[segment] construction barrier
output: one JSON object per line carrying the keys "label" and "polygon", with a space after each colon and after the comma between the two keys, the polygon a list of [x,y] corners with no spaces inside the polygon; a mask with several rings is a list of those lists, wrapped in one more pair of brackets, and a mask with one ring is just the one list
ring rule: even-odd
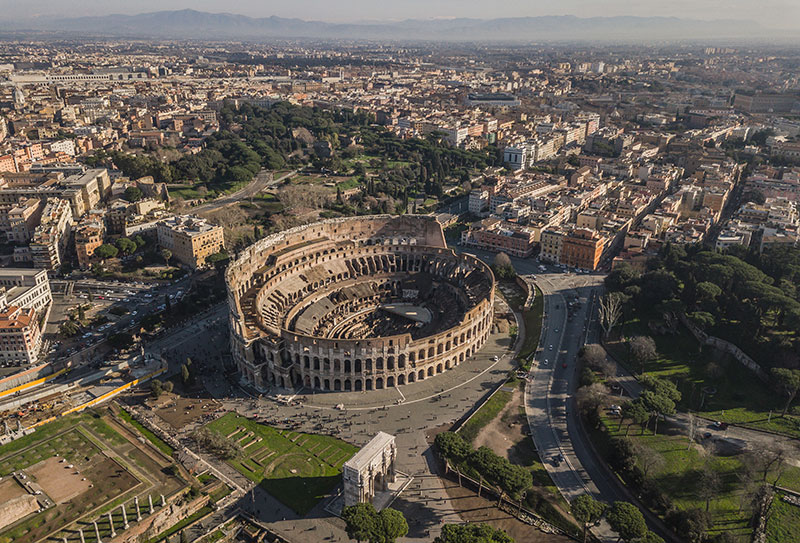
{"label": "construction barrier", "polygon": [[75,413],[102,403],[111,398],[139,384],[147,381],[166,372],[168,368],[166,365],[162,365],[160,368],[140,378],[135,379],[100,396],[76,407],[70,409],[63,412],[58,415],[36,423],[25,429],[31,429],[48,423],[59,417],[66,416],[70,414]]}

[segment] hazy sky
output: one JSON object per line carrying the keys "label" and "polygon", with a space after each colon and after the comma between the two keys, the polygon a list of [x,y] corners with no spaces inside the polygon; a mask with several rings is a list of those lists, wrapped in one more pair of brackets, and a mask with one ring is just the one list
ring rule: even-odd
{"label": "hazy sky", "polygon": [[549,0],[293,0],[83,0],[0,0],[0,18],[15,18],[45,15],[75,16],[120,13],[132,14],[153,11],[191,8],[204,11],[233,13],[259,17],[271,16],[294,17],[310,20],[347,21],[445,17],[471,17],[484,18],[570,14],[579,16],[648,15],[671,16],[700,19],[716,19],[733,18],[757,21],[765,26],[779,28],[800,28],[800,0],[560,0],[556,2]]}

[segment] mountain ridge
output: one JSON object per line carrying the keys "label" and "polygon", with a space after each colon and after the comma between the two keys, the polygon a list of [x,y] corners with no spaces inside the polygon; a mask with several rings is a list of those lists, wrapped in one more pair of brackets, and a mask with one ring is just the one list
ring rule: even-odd
{"label": "mountain ridge", "polygon": [[647,40],[672,40],[759,37],[764,35],[764,28],[750,22],[739,20],[698,20],[675,17],[653,17],[619,16],[583,18],[571,15],[483,19],[467,18],[437,19],[406,19],[401,21],[336,23],[273,16],[257,18],[231,13],[214,13],[185,9],[128,15],[116,14],[69,18],[34,18],[22,21],[0,21],[0,31],[17,31],[24,29],[63,33],[80,33],[97,36],[190,39],[238,39],[242,40],[308,38],[331,39],[458,41],[563,41],[588,40],[610,41]]}

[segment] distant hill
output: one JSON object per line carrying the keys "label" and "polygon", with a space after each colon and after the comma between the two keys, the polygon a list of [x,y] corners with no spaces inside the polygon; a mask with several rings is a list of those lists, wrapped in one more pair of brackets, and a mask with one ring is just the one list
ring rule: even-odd
{"label": "distant hill", "polygon": [[226,13],[210,13],[187,9],[178,11],[166,11],[129,15],[114,15],[60,19],[41,18],[0,22],[0,31],[18,31],[25,29],[96,36],[189,39],[227,39],[250,40],[285,38],[358,39],[373,40],[499,41],[637,41],[737,38],[752,38],[764,35],[764,29],[753,23],[739,20],[702,21],[668,17],[595,17],[557,16],[478,19],[461,18],[338,24],[276,17],[256,18]]}

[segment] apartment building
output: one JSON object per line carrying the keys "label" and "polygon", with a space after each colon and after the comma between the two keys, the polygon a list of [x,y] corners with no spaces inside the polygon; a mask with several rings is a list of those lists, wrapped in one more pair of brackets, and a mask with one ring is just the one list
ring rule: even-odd
{"label": "apartment building", "polygon": [[524,258],[533,255],[536,243],[533,232],[529,229],[513,225],[496,218],[490,218],[484,220],[463,232],[461,241],[462,245],[474,247],[484,250],[495,252],[504,252],[511,256]]}
{"label": "apartment building", "polygon": [[21,366],[36,363],[42,341],[41,333],[37,319],[36,311],[31,308],[24,308],[12,305],[0,311],[0,364]]}
{"label": "apartment building", "polygon": [[39,224],[44,206],[44,200],[33,198],[21,198],[18,204],[14,205],[4,205],[0,204],[0,228],[5,234],[8,241],[22,244],[29,242],[37,225]]}
{"label": "apartment building", "polygon": [[49,198],[43,211],[40,225],[36,227],[29,247],[34,267],[49,270],[56,270],[63,261],[63,255],[71,232],[72,222],[72,211],[69,203],[65,200],[54,198]]}
{"label": "apartment building", "polygon": [[78,218],[88,211],[97,207],[100,202],[106,199],[110,195],[111,189],[111,181],[107,169],[90,169],[82,174],[74,175],[67,177],[63,183],[66,187],[64,191],[63,198],[69,201],[72,211],[73,217]]}
{"label": "apartment building", "polygon": [[582,269],[595,270],[599,266],[602,254],[608,240],[593,230],[577,228],[572,232],[564,236],[562,241],[561,258],[561,263],[568,266]]}
{"label": "apartment building", "polygon": [[539,259],[546,262],[555,263],[560,263],[561,259],[563,239],[565,234],[561,229],[546,229],[541,232],[540,239],[540,252]]}
{"label": "apartment building", "polygon": [[207,257],[224,249],[224,240],[222,227],[210,224],[203,219],[193,216],[174,216],[159,222],[157,226],[157,233],[159,246],[170,250],[174,258],[194,270],[205,266]]}
{"label": "apartment building", "polygon": [[106,230],[104,219],[104,214],[101,212],[94,212],[84,219],[81,223],[75,230],[75,246],[79,267],[82,269],[88,269],[92,264],[91,260],[95,250],[103,244]]}

